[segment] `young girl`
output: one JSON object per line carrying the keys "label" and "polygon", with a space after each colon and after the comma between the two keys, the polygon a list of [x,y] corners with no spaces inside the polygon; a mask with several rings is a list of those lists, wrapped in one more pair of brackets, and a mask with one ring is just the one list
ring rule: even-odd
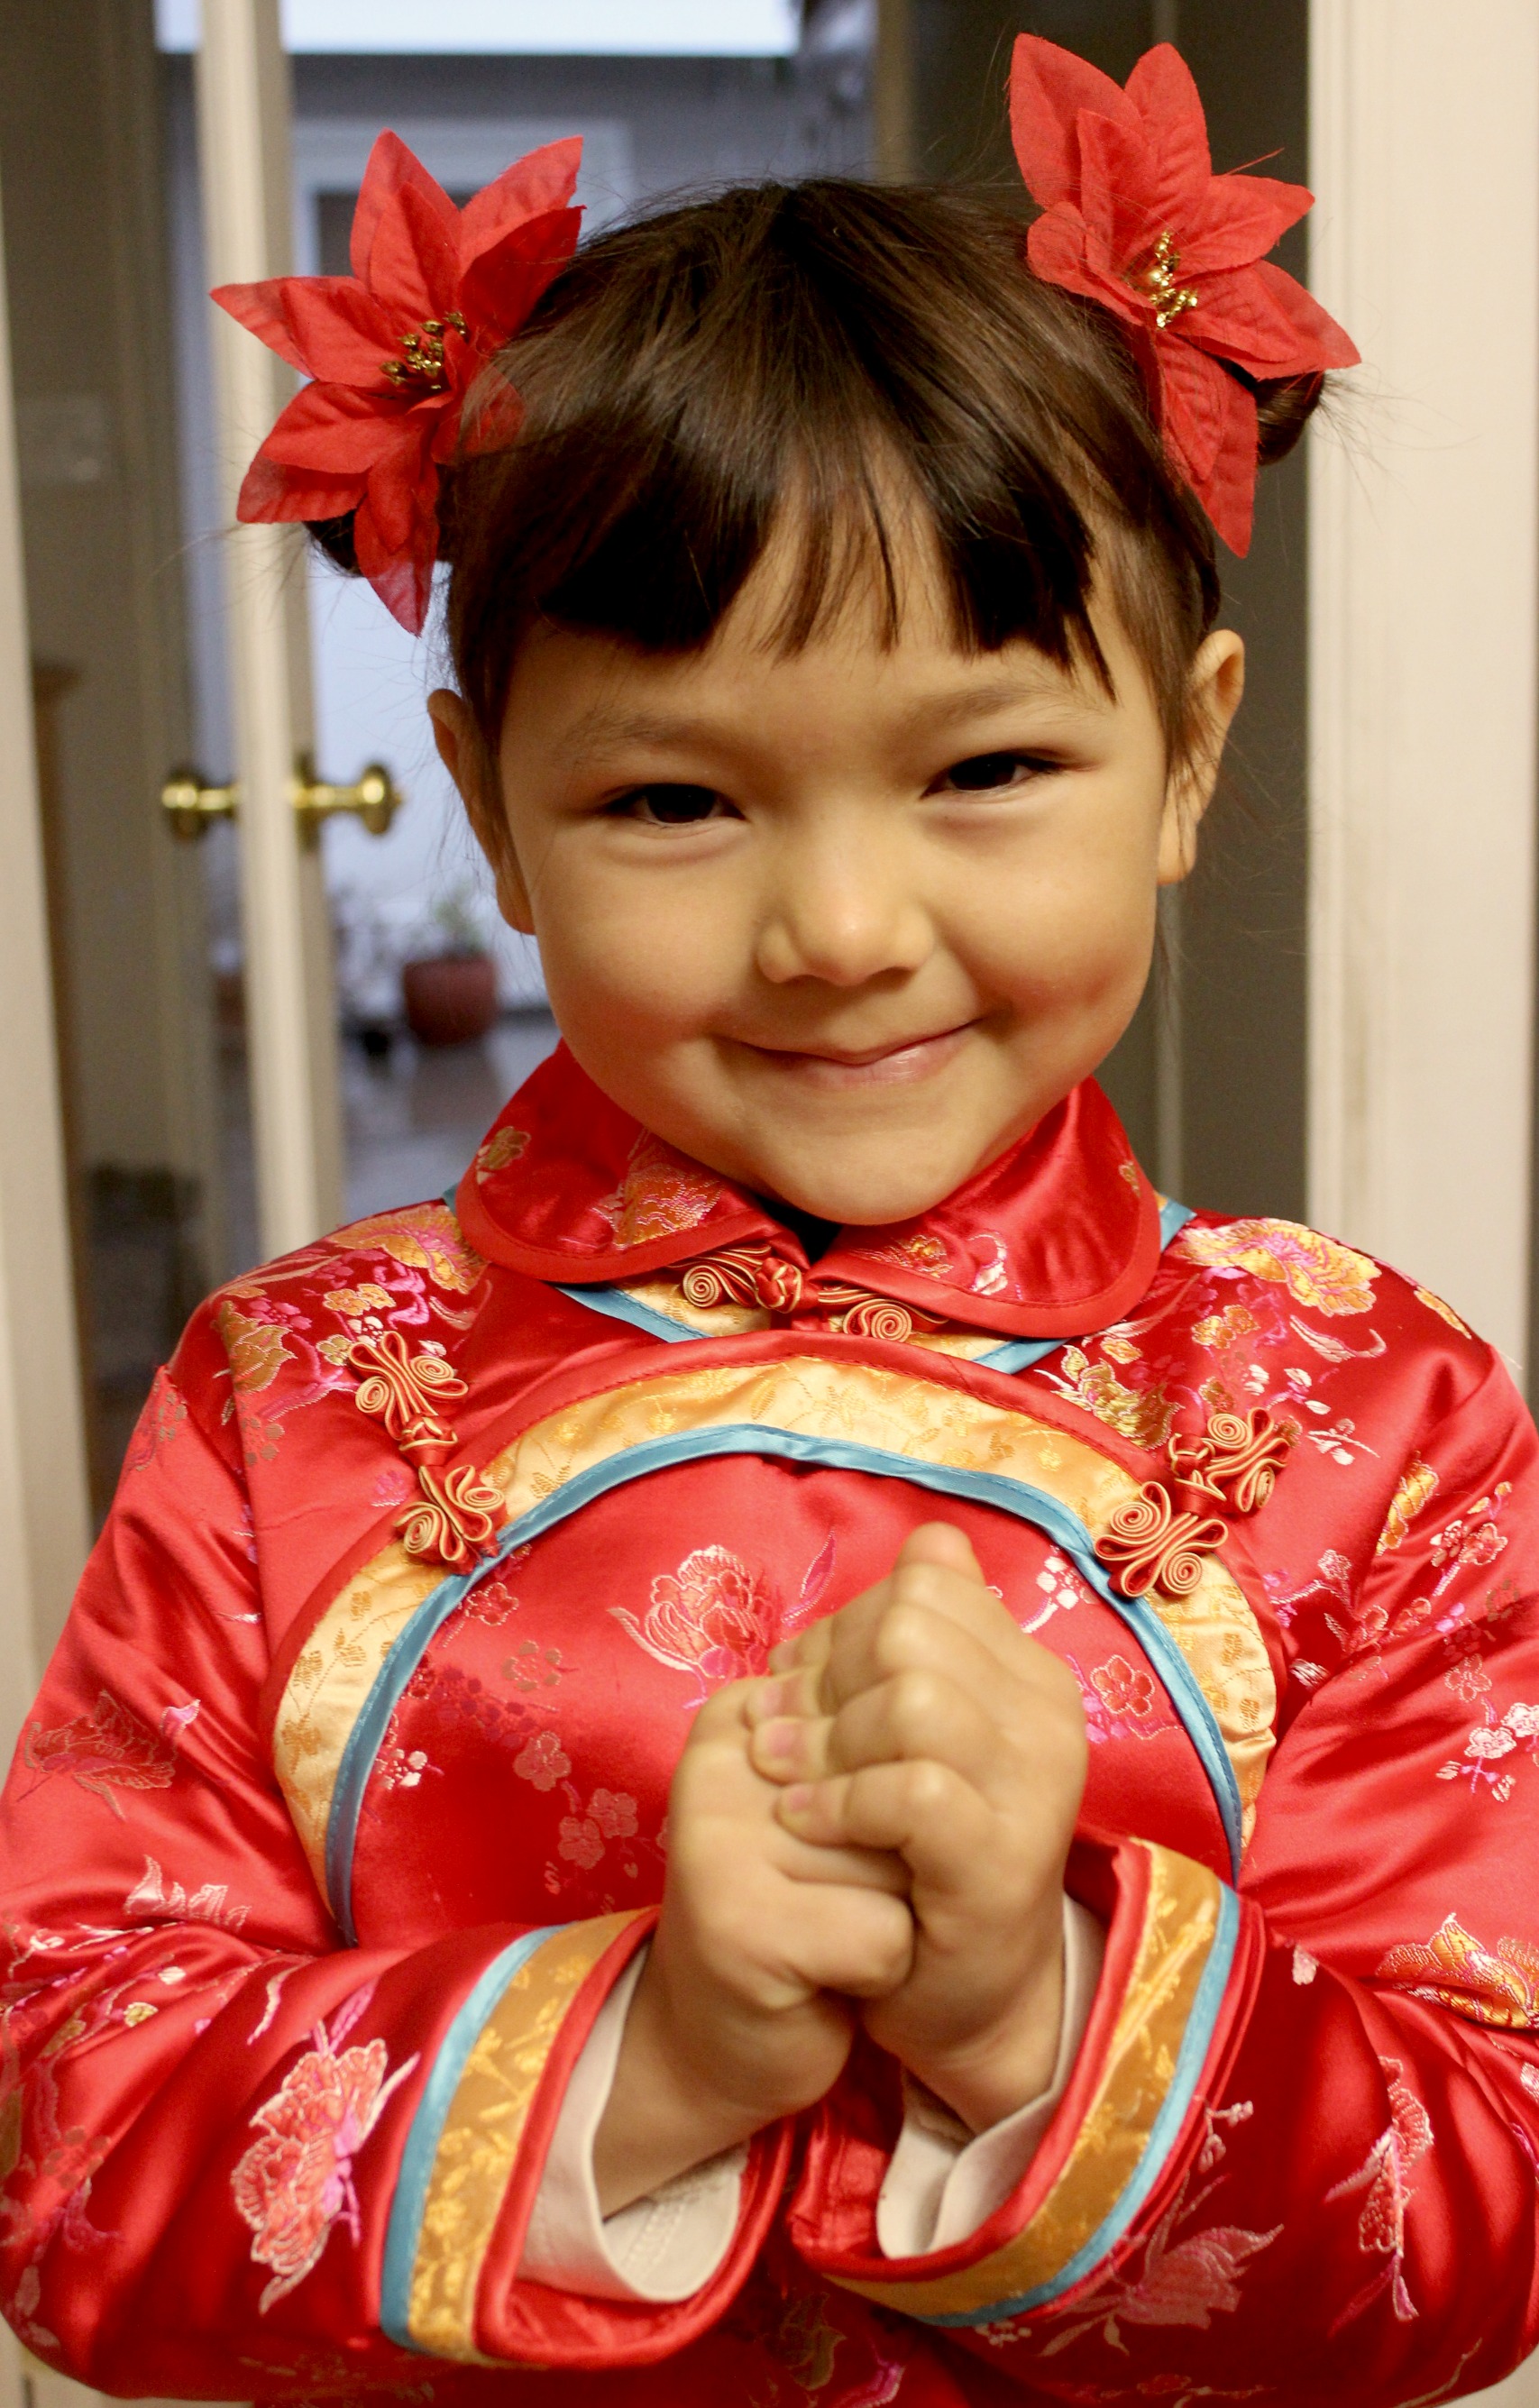
{"label": "young girl", "polygon": [[1199,102],[1173,51],[1153,50],[1123,92],[1063,52],[1023,39],[1012,95],[1033,228],[962,196],[827,183],[734,192],[573,248],[571,145],[526,160],[460,214],[388,136],[359,202],[352,279],[292,280],[220,296],[310,376],[252,469],[246,514],[306,519],[415,626],[441,549],[456,683],[432,708],[511,922],[537,933],[565,1043],[500,1115],[453,1199],[381,1214],[235,1283],[197,1316],[153,1395],[8,1788],[3,2243],[7,2313],[32,2350],[93,2386],[163,2395],[845,2408],[1109,2398],[1438,2401],[1499,2378],[1537,2337],[1539,1484],[1532,1429],[1499,1363],[1436,1296],[1293,1224],[1194,1214],[1154,1195],[1093,1080],[1145,981],[1158,885],[1186,874],[1243,670],[1217,612],[1212,528],[1243,547],[1258,456],[1285,448],[1348,341],[1263,255],[1308,195],[1260,178],[1211,178]]}

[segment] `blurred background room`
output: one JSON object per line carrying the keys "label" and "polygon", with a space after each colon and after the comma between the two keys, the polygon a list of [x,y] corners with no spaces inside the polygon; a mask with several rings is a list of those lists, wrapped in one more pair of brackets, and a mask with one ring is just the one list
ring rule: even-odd
{"label": "blurred background room", "polygon": [[[459,200],[539,142],[581,133],[588,226],[728,180],[837,173],[963,180],[1025,208],[1002,109],[1010,41],[1024,29],[1072,46],[1121,80],[1152,40],[1177,40],[1205,95],[1215,167],[1259,163],[1323,195],[1278,254],[1359,337],[1366,362],[1302,451],[1262,480],[1254,549],[1223,571],[1251,669],[1231,764],[1195,880],[1167,906],[1155,980],[1104,1078],[1151,1177],[1192,1204],[1303,1219],[1411,1264],[1521,1365],[1532,1357],[1536,362],[1539,358],[1539,11],[1523,0],[5,0],[0,11],[0,194],[4,221],[0,360],[0,1687],[13,1728],[110,1494],[152,1375],[199,1295],[268,1254],[453,1184],[503,1099],[555,1040],[534,945],[507,930],[431,742],[423,700],[442,671],[438,638],[409,638],[373,598],[270,528],[232,533],[234,488],[288,374],[209,306],[212,281],[345,267],[352,210],[374,136],[393,126]],[[73,2389],[34,2366],[27,2408]]]}

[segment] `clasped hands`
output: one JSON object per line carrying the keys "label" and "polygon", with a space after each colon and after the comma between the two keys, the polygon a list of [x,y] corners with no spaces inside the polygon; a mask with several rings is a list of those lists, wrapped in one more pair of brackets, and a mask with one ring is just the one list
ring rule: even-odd
{"label": "clasped hands", "polygon": [[593,2162],[604,2214],[821,2098],[838,2077],[859,2025],[976,2132],[1000,2120],[1047,2086],[1057,2052],[1062,2000],[1062,1873],[1085,1781],[1086,1748],[1082,1698],[1070,1669],[1021,1630],[985,1582],[967,1539],[951,1525],[927,1524],[910,1535],[887,1577],[773,1653],[770,1675],[724,1686],[699,1711],[670,1791],[668,1877],[660,1920],[632,2006]]}

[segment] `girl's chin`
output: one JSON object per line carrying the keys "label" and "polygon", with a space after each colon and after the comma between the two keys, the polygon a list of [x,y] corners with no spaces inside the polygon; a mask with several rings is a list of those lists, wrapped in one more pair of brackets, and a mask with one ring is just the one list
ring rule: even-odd
{"label": "girl's chin", "polygon": [[752,1177],[741,1181],[761,1194],[779,1199],[813,1217],[839,1226],[881,1227],[918,1217],[932,1209],[966,1179],[970,1169],[961,1167],[954,1177],[931,1168],[926,1176],[917,1176],[914,1160],[890,1166],[864,1161],[846,1163],[776,1158],[760,1163]]}

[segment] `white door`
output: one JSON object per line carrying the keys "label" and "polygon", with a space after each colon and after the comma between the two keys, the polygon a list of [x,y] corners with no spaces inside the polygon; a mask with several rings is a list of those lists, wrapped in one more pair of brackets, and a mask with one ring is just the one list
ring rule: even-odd
{"label": "white door", "polygon": [[[332,968],[319,849],[295,807],[295,778],[313,747],[304,530],[263,524],[242,528],[229,539],[226,566],[233,729],[240,839],[245,976],[261,1249],[266,1255],[301,1245],[341,1218],[342,1162]],[[197,91],[206,256],[211,283],[255,281],[290,271],[292,221],[288,83],[276,0],[204,0]],[[295,385],[291,370],[221,311],[213,334],[220,451],[230,522],[244,468]]]}

